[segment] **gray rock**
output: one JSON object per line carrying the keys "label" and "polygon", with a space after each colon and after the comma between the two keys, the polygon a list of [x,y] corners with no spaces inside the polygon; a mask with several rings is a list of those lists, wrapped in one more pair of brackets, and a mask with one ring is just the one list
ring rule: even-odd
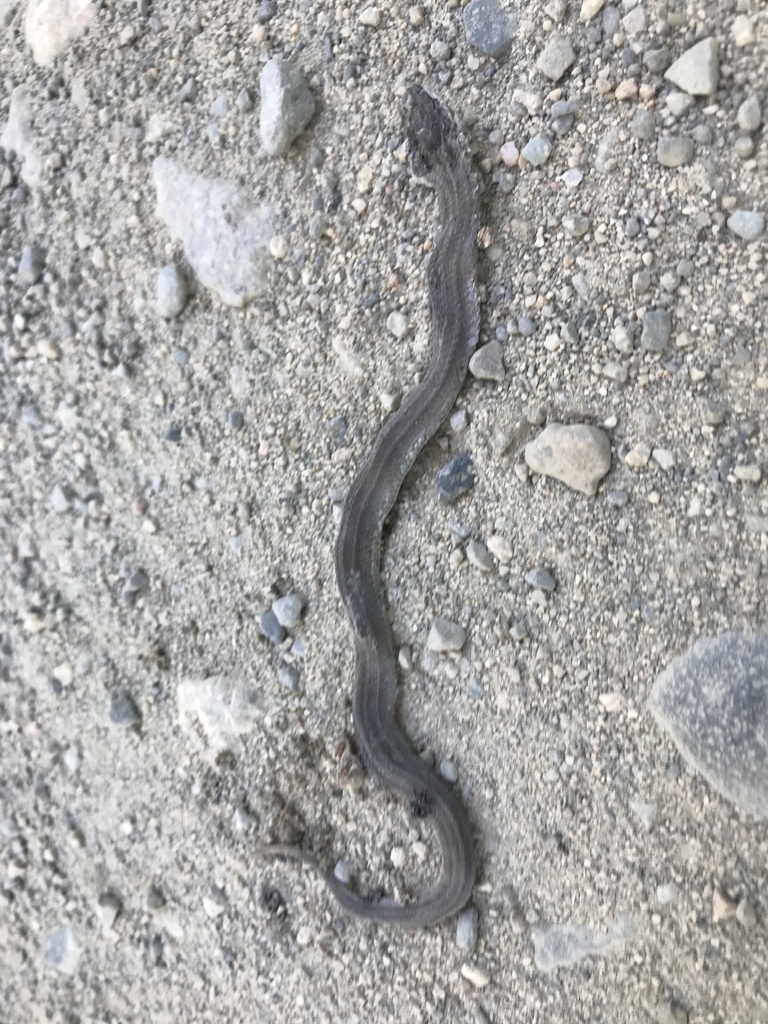
{"label": "gray rock", "polygon": [[669,111],[676,119],[680,119],[694,105],[695,101],[693,97],[686,93],[677,91],[669,94],[666,99],[666,104]]}
{"label": "gray rock", "polygon": [[607,923],[601,931],[586,925],[573,924],[557,925],[542,923],[534,924],[531,928],[531,935],[534,945],[536,966],[541,971],[548,972],[559,966],[569,966],[589,956],[602,955],[623,948],[626,943],[634,939],[636,932],[634,923],[630,917],[623,915]]}
{"label": "gray rock", "polygon": [[710,398],[704,398],[699,402],[699,407],[702,423],[709,426],[720,426],[724,421],[727,414],[727,409],[725,405]]}
{"label": "gray rock", "polygon": [[470,951],[476,946],[478,931],[478,912],[474,907],[470,907],[461,912],[457,920],[456,933],[456,941],[458,948],[466,951]]}
{"label": "gray rock", "polygon": [[671,320],[669,312],[665,309],[654,309],[646,312],[643,317],[643,323],[640,342],[643,350],[653,352],[662,352],[670,340],[671,333]]}
{"label": "gray rock", "polygon": [[430,46],[429,52],[431,57],[435,60],[440,61],[444,61],[450,58],[452,52],[451,47],[448,43],[440,39],[434,39]]}
{"label": "gray rock", "polygon": [[717,89],[719,78],[719,65],[717,40],[713,37],[708,37],[694,45],[672,64],[663,76],[684,91],[695,96],[712,96]]}
{"label": "gray rock", "polygon": [[517,14],[513,18],[502,6],[498,0],[473,0],[464,8],[463,17],[465,35],[468,43],[487,56],[498,58],[507,51],[517,30]]}
{"label": "gray rock", "polygon": [[568,37],[561,32],[554,30],[539,56],[536,67],[547,77],[553,81],[558,81],[574,63],[576,59],[576,54]]}
{"label": "gray rock", "polygon": [[108,890],[100,895],[98,899],[96,908],[98,917],[103,929],[107,932],[111,930],[115,922],[122,912],[123,906],[122,901],[119,896],[115,892]]}
{"label": "gray rock", "polygon": [[114,694],[110,699],[108,707],[108,720],[111,725],[123,728],[132,728],[141,724],[141,713],[132,697],[127,693]]}
{"label": "gray rock", "polygon": [[692,138],[685,136],[666,136],[659,139],[657,146],[657,161],[664,167],[675,168],[690,163],[694,153],[694,143]]}
{"label": "gray rock", "polygon": [[263,147],[271,155],[284,155],[292,143],[308,124],[315,112],[315,101],[302,73],[295,65],[277,58],[271,58],[263,68],[260,77],[261,100],[260,121],[260,134]]}
{"label": "gray rock", "polygon": [[607,174],[613,171],[617,167],[616,153],[616,149],[619,138],[619,134],[618,129],[612,128],[603,135],[598,143],[595,154],[594,165],[596,170],[602,174]]}
{"label": "gray rock", "polygon": [[71,499],[69,489],[57,484],[52,490],[50,496],[50,504],[54,511],[61,514],[69,510],[71,506]]}
{"label": "gray rock", "polygon": [[466,631],[462,626],[443,617],[436,617],[430,629],[427,641],[427,650],[437,653],[449,652],[461,650],[466,640]]}
{"label": "gray rock", "polygon": [[655,73],[662,73],[669,65],[671,55],[668,47],[661,47],[654,49],[650,49],[645,52],[643,56],[643,61],[650,72]]}
{"label": "gray rock", "polygon": [[591,225],[591,219],[585,215],[565,215],[562,220],[562,225],[565,232],[572,238],[581,238],[587,233]]}
{"label": "gray rock", "polygon": [[672,661],[655,683],[649,699],[649,707],[659,725],[669,734],[685,760],[703,775],[720,794],[743,811],[760,820],[768,820],[768,634],[744,635],[735,631],[697,640],[687,652]]}
{"label": "gray rock", "polygon": [[17,278],[19,283],[26,286],[30,286],[36,283],[42,275],[45,265],[45,255],[42,249],[38,246],[33,244],[24,247],[20,258],[17,271]]}
{"label": "gray rock", "polygon": [[251,299],[262,295],[268,285],[271,260],[268,256],[268,245],[273,233],[273,213],[265,204],[257,210],[252,207],[249,194],[230,183],[222,180],[208,180],[188,170],[179,161],[158,157],[153,164],[153,175],[157,193],[157,212],[173,236],[182,242],[186,259],[202,284],[214,291],[223,302],[233,306],[241,306]]}
{"label": "gray rock", "polygon": [[737,122],[740,129],[749,132],[754,132],[760,127],[762,118],[759,100],[756,95],[752,95],[742,102],[738,109],[737,116]]}
{"label": "gray rock", "polygon": [[645,108],[639,106],[630,124],[630,130],[635,138],[642,141],[649,141],[654,138],[656,130],[655,120],[652,113]]}
{"label": "gray rock", "polygon": [[472,538],[467,544],[466,550],[467,558],[470,564],[484,572],[493,572],[495,568],[495,563],[490,553],[486,547]]}
{"label": "gray rock", "polygon": [[473,355],[469,364],[470,373],[477,379],[487,379],[501,382],[505,379],[505,369],[503,359],[503,347],[499,341],[493,341],[477,349]]}
{"label": "gray rock", "polygon": [[572,488],[590,496],[595,494],[600,481],[610,469],[611,454],[609,437],[599,428],[584,424],[564,424],[551,423],[532,441],[527,444],[525,450],[525,462],[533,472],[546,475],[559,480]]}
{"label": "gray rock", "polygon": [[183,274],[176,266],[170,264],[163,267],[158,273],[156,291],[156,307],[159,314],[167,320],[177,316],[183,311],[188,299],[188,289],[187,282]]}
{"label": "gray rock", "polygon": [[270,609],[261,613],[259,617],[259,628],[262,634],[275,645],[281,644],[285,638],[286,632],[284,628],[279,622],[274,612]]}
{"label": "gray rock", "polygon": [[149,577],[141,570],[134,570],[126,578],[124,584],[124,592],[133,593],[137,593],[146,590],[149,586]]}
{"label": "gray rock", "polygon": [[47,936],[44,948],[44,960],[47,965],[64,974],[73,974],[76,969],[80,951],[75,940],[71,925],[67,923],[61,926]]}
{"label": "gray rock", "polygon": [[283,686],[292,692],[298,691],[300,683],[300,674],[298,670],[295,666],[284,664],[279,667],[278,672],[278,679]]}
{"label": "gray rock", "polygon": [[272,604],[272,610],[279,624],[286,629],[291,629],[299,624],[302,608],[302,603],[301,598],[294,594],[290,594],[277,599]]}
{"label": "gray rock", "polygon": [[549,592],[555,591],[556,586],[556,579],[546,567],[540,566],[526,572],[524,577],[525,581],[530,587]]}
{"label": "gray rock", "polygon": [[532,165],[537,167],[543,165],[548,159],[552,151],[552,143],[546,134],[542,133],[538,133],[522,148],[521,156]]}
{"label": "gray rock", "polygon": [[440,502],[448,504],[456,500],[474,486],[476,476],[470,453],[462,453],[452,459],[439,470],[435,477],[435,484]]}
{"label": "gray rock", "polygon": [[746,241],[754,241],[763,233],[765,225],[765,216],[762,212],[739,209],[735,211],[728,217],[727,226],[731,232]]}
{"label": "gray rock", "polygon": [[394,337],[398,340],[405,338],[409,330],[409,325],[406,317],[400,310],[394,310],[388,315],[386,323],[387,328]]}

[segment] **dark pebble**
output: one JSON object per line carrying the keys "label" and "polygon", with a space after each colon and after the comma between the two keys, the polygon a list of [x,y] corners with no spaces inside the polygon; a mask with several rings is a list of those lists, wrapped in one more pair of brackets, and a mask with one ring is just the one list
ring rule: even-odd
{"label": "dark pebble", "polygon": [[286,635],[285,629],[281,626],[271,609],[262,612],[259,618],[259,627],[263,635],[274,644],[278,645],[282,643]]}
{"label": "dark pebble", "polygon": [[126,693],[115,695],[110,699],[108,713],[109,722],[113,725],[123,727],[132,727],[138,725],[141,721],[141,714],[136,704],[131,696]]}
{"label": "dark pebble", "polygon": [[474,486],[476,476],[470,453],[466,452],[459,455],[452,459],[439,470],[435,478],[435,484],[440,501],[444,503],[452,503]]}
{"label": "dark pebble", "polygon": [[553,591],[556,586],[556,580],[548,569],[540,566],[526,572],[524,579],[529,586],[546,591]]}

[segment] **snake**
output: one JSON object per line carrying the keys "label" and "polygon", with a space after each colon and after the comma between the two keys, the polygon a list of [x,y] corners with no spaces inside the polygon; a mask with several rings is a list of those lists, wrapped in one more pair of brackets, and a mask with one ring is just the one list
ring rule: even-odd
{"label": "snake", "polygon": [[404,479],[422,449],[446,420],[461,390],[479,334],[479,305],[476,277],[479,206],[477,182],[469,162],[465,137],[447,107],[428,89],[418,84],[408,87],[403,103],[407,129],[408,153],[414,177],[431,184],[437,197],[438,225],[426,273],[431,322],[430,357],[420,382],[407,392],[399,408],[387,419],[345,497],[335,552],[336,581],[353,631],[356,669],[352,704],[355,746],[364,770],[378,783],[407,799],[415,816],[431,819],[439,840],[441,859],[440,875],[425,893],[404,904],[387,897],[364,897],[336,875],[325,873],[310,854],[298,847],[276,844],[260,848],[262,853],[289,856],[312,865],[321,874],[334,897],[348,912],[368,921],[411,928],[426,927],[454,915],[467,904],[476,878],[476,853],[468,816],[451,789],[412,749],[396,719],[397,681],[396,657],[381,581],[381,553],[384,524],[395,504]]}

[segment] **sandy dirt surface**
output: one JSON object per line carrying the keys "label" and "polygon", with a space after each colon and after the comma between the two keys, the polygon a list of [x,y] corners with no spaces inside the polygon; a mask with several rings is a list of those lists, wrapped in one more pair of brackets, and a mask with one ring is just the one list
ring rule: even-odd
{"label": "sandy dirt surface", "polygon": [[[765,628],[768,561],[768,296],[765,228],[750,242],[727,226],[733,211],[768,212],[768,14],[761,0],[624,0],[615,4],[537,1],[505,8],[518,27],[497,60],[468,45],[460,3],[380,4],[278,0],[277,4],[141,2],[63,4],[80,28],[58,54],[22,2],[0,1],[0,482],[0,1018],[10,1024],[437,1021],[723,1024],[768,1021],[768,840],[766,828],[721,798],[680,756],[646,709],[656,677],[700,636]],[[342,496],[390,408],[423,370],[430,345],[425,273],[435,226],[431,195],[409,173],[400,98],[412,80],[434,87],[463,123],[482,192],[481,341],[503,346],[504,380],[468,380],[451,421],[426,448],[407,480],[387,535],[381,569],[402,667],[400,717],[412,744],[455,782],[478,838],[477,939],[467,918],[417,932],[390,931],[347,918],[312,871],[254,856],[258,841],[300,841],[329,867],[343,858],[361,890],[417,893],[440,868],[429,824],[364,777],[350,747],[353,646],[333,577],[333,551]],[[273,217],[253,299],[228,306],[194,269],[157,209],[156,158],[229,185]],[[610,437],[611,467],[594,498],[527,469],[522,448],[549,422],[595,424]],[[284,156],[266,154],[259,133],[259,73],[272,56],[293,60],[317,102],[313,119]],[[720,66],[713,95],[688,96],[662,77],[671,62],[706,37],[716,41]],[[434,474],[451,456],[471,452],[477,483],[452,506],[435,500]],[[299,597],[302,615],[277,643],[262,634],[262,616],[278,597]],[[161,316],[157,276],[170,263],[190,289],[179,315]],[[467,629],[461,651],[435,655],[425,641],[438,615]],[[558,32],[571,43],[574,58],[557,82],[539,70],[540,53]],[[552,145],[539,167],[515,156],[540,132]],[[189,180],[176,197],[194,210]],[[6,129],[21,109],[22,138]]]}

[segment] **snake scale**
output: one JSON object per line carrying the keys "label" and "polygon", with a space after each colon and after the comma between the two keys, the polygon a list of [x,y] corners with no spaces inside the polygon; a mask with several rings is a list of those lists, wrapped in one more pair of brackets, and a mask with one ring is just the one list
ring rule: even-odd
{"label": "snake scale", "polygon": [[420,382],[407,394],[399,409],[385,422],[368,457],[350,487],[344,505],[336,549],[336,577],[354,634],[356,662],[353,713],[356,748],[365,770],[381,784],[407,798],[415,815],[432,818],[441,844],[442,870],[432,888],[409,904],[363,897],[333,875],[325,874],[311,856],[298,848],[281,845],[261,847],[263,854],[286,855],[311,864],[320,873],[340,905],[365,920],[414,928],[433,924],[459,911],[469,898],[476,875],[475,851],[469,820],[448,786],[414,753],[398,725],[395,713],[397,690],[396,658],[380,578],[380,560],[383,525],[396,501],[403,480],[422,448],[446,419],[462,387],[478,337],[479,309],[475,279],[477,234],[479,223],[477,184],[467,158],[465,139],[447,108],[424,87],[410,86],[404,99],[410,161],[415,175],[428,180],[437,195],[439,225],[427,272],[432,334],[429,364]]}

